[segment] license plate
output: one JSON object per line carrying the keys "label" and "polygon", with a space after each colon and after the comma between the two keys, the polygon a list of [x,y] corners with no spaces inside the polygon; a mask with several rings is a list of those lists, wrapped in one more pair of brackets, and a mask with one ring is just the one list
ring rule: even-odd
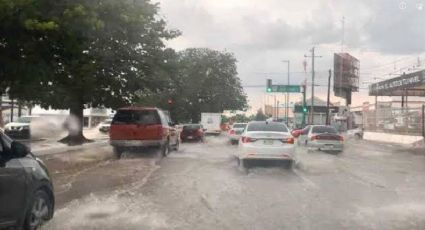
{"label": "license plate", "polygon": [[193,136],[188,136],[188,139],[193,139]]}
{"label": "license plate", "polygon": [[272,145],[273,144],[273,140],[265,140],[262,142],[266,145]]}
{"label": "license plate", "polygon": [[334,145],[325,145],[325,147],[329,149],[333,149],[334,147]]}

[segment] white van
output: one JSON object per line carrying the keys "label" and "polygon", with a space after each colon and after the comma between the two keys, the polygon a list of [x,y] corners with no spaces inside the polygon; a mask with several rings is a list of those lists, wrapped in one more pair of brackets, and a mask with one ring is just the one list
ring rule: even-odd
{"label": "white van", "polygon": [[219,113],[201,113],[201,123],[204,129],[206,134],[220,134],[221,132],[221,126],[220,128],[221,122],[221,114]]}

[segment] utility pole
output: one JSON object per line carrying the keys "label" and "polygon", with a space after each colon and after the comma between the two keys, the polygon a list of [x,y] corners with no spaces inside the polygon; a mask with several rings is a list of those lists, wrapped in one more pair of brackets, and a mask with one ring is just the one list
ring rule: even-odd
{"label": "utility pole", "polygon": [[276,111],[276,120],[279,119],[279,100],[277,100],[276,108],[277,106]]}
{"label": "utility pole", "polygon": [[[303,87],[303,109],[306,108],[306,83],[305,81],[302,87]],[[303,110],[302,125],[302,127],[303,129],[306,123],[305,117],[305,113]]]}
{"label": "utility pole", "polygon": [[315,77],[314,62],[316,57],[320,58],[323,56],[315,56],[315,48],[314,45],[310,51],[313,54],[310,56],[304,55],[304,57],[311,57],[312,59],[312,74],[311,93],[312,91],[311,100],[311,107],[310,111],[311,115],[311,122],[312,126],[314,123],[314,85]]}
{"label": "utility pole", "polygon": [[327,98],[327,102],[326,119],[326,125],[330,125],[329,113],[330,107],[330,88],[331,74],[331,70],[329,70],[328,85]]}
{"label": "utility pole", "polygon": [[273,114],[273,118],[274,116],[276,120],[276,113],[277,115],[276,110],[276,102],[277,104],[276,99],[276,95],[274,95],[274,105]]}
{"label": "utility pole", "polygon": [[[287,127],[289,124],[289,92],[286,93],[286,98],[285,102],[286,104],[285,109],[285,114]],[[287,84],[289,87],[290,83],[290,60],[284,60],[282,62],[288,63],[287,64]]]}
{"label": "utility pole", "polygon": [[341,21],[342,25],[342,33],[341,48],[341,53],[343,53],[344,49],[344,45],[345,29],[345,17],[343,16]]}

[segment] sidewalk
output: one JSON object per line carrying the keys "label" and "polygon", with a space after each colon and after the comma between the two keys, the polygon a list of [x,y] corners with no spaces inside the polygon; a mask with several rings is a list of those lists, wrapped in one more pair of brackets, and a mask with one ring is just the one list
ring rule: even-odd
{"label": "sidewalk", "polygon": [[82,150],[82,149],[99,147],[103,146],[107,146],[109,138],[107,134],[100,133],[97,129],[85,129],[84,132],[85,137],[94,141],[92,142],[81,145],[73,146],[69,146],[65,144],[58,142],[62,137],[58,137],[57,139],[42,139],[27,141],[22,142],[27,145],[31,150],[34,155],[40,156],[60,153],[70,151]]}

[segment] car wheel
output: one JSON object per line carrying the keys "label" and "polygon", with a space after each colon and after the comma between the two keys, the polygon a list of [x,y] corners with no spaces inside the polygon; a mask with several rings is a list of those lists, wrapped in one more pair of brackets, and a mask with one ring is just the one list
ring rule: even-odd
{"label": "car wheel", "polygon": [[362,139],[361,135],[357,133],[356,132],[355,136],[357,140],[358,140]]}
{"label": "car wheel", "polygon": [[287,169],[292,169],[294,165],[294,161],[292,160],[290,160],[286,162],[285,167]]}
{"label": "car wheel", "polygon": [[42,224],[50,219],[53,211],[53,206],[51,201],[47,193],[43,190],[38,190],[35,194],[31,205],[25,218],[24,227],[25,230],[34,230],[39,228]]}
{"label": "car wheel", "polygon": [[169,141],[168,141],[161,147],[161,151],[162,157],[165,157],[169,155],[170,147]]}
{"label": "car wheel", "polygon": [[120,159],[122,155],[123,151],[123,149],[119,147],[113,147],[113,152],[116,159]]}
{"label": "car wheel", "polygon": [[174,145],[174,150],[177,151],[179,150],[180,141],[178,139],[177,142],[175,146]]}

